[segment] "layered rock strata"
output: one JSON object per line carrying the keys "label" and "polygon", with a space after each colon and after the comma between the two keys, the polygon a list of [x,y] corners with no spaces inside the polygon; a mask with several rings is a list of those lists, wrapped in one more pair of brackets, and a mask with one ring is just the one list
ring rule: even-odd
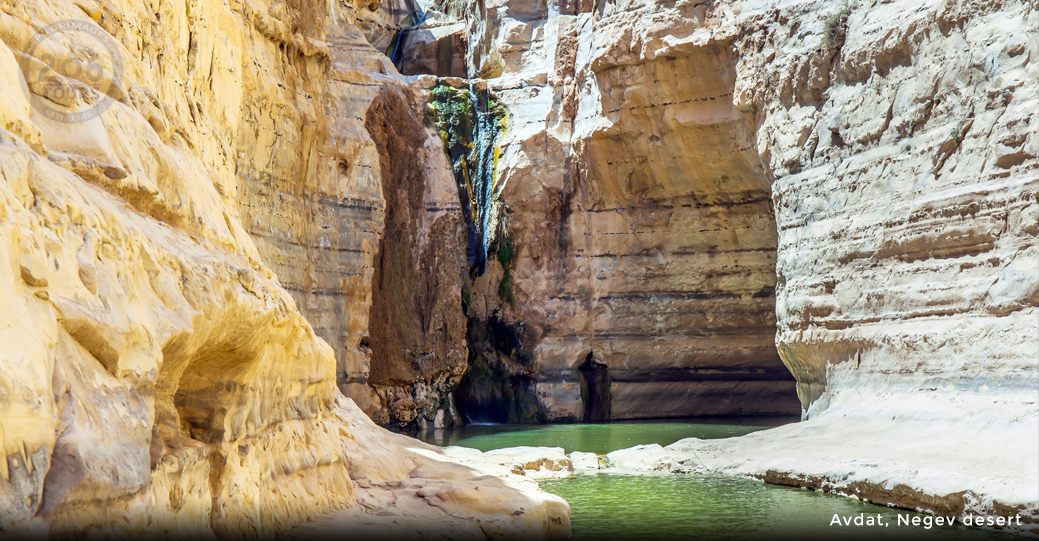
{"label": "layered rock strata", "polygon": [[[849,486],[856,477],[870,484],[871,500],[961,513],[980,510],[994,514],[1020,511],[1033,524],[1039,521],[1039,406],[1034,398],[1039,379],[1039,112],[1039,13],[1033,3],[1011,2],[983,6],[966,2],[851,4],[845,7],[816,2],[781,11],[743,9],[735,44],[741,56],[735,103],[758,123],[758,150],[771,169],[778,230],[777,343],[784,361],[798,379],[798,392],[808,421],[774,458],[772,477],[788,483]],[[834,467],[804,460],[805,444],[839,454],[852,479],[841,479]],[[870,440],[869,452],[844,450]]]}
{"label": "layered rock strata", "polygon": [[[566,504],[527,485],[508,484],[453,465],[433,448],[423,456],[406,449],[419,443],[377,429],[337,388],[337,376],[367,374],[366,337],[373,274],[415,276],[408,267],[372,264],[375,254],[396,249],[379,242],[384,225],[409,233],[418,253],[440,261],[436,275],[457,296],[451,277],[457,194],[437,190],[438,171],[454,187],[438,139],[426,137],[416,94],[356,28],[354,5],[80,2],[0,3],[0,304],[0,531],[58,535],[123,535],[164,537],[272,537],[311,517],[346,508],[377,514],[379,504],[363,504],[364,479],[439,488],[407,510],[414,516],[460,522],[485,536],[516,534],[565,538],[568,532]],[[419,281],[430,312],[427,328],[447,334],[430,348],[460,346],[447,329],[461,318],[459,304],[439,300],[437,285]],[[465,354],[446,354],[434,370],[456,371]],[[496,495],[487,503],[471,496],[481,487]],[[455,484],[432,479],[450,470]],[[396,170],[397,159],[420,173]]]}
{"label": "layered rock strata", "polygon": [[[395,30],[400,9],[336,3],[329,19],[317,19],[312,31],[320,34],[326,55],[298,66],[286,65],[276,41],[243,68],[260,92],[250,96],[249,127],[238,136],[242,151],[236,159],[238,186],[236,201],[244,223],[260,255],[289,290],[318,334],[332,346],[338,365],[337,379],[341,390],[383,423],[405,424],[453,418],[447,395],[464,369],[466,353],[459,295],[462,288],[465,242],[455,239],[460,215],[454,180],[439,139],[422,125],[429,78],[412,88],[398,75],[388,57],[373,48]],[[288,80],[270,75],[288,68]],[[298,88],[289,87],[295,76],[299,78]]]}
{"label": "layered rock strata", "polygon": [[[680,48],[658,55],[640,55],[628,5],[608,5],[600,10],[574,3],[495,2],[470,12],[470,72],[483,77],[510,111],[510,125],[500,152],[500,176],[516,255],[474,286],[477,324],[486,330],[469,343],[475,368],[471,393],[463,380],[462,394],[476,394],[489,386],[502,390],[475,397],[472,410],[501,410],[498,420],[594,420],[693,415],[794,413],[798,410],[792,378],[775,347],[775,262],[777,237],[769,179],[756,151],[754,126],[733,105],[737,60],[726,43]],[[500,294],[507,284],[512,303]],[[662,36],[679,29],[660,27]]]}
{"label": "layered rock strata", "polygon": [[[809,2],[775,6],[761,2],[664,4],[636,1],[601,5],[490,4],[474,24],[473,65],[514,109],[514,139],[503,153],[518,247],[516,289],[540,302],[503,308],[501,319],[533,324],[531,377],[537,380],[539,408],[578,417],[589,405],[571,371],[583,362],[592,378],[602,363],[613,373],[648,366],[646,381],[611,385],[613,415],[645,396],[676,396],[662,366],[670,339],[693,353],[731,328],[729,345],[715,359],[749,359],[774,322],[778,355],[796,379],[805,423],[722,442],[682,442],[642,462],[649,469],[719,471],[756,476],[773,482],[842,491],[870,501],[950,513],[1021,514],[1026,522],[1039,522],[1039,409],[1034,392],[1039,384],[1039,101],[1039,11],[1027,2]],[[646,284],[652,292],[691,288],[688,305],[657,292],[632,307],[616,296]],[[700,263],[687,270],[667,255],[669,241]],[[650,233],[696,223],[695,236],[656,238]],[[646,342],[658,345],[650,361],[626,364]],[[567,303],[547,294],[569,280]],[[766,309],[775,286],[775,320]],[[627,263],[633,253],[656,265]],[[729,289],[742,295],[732,301],[719,295]],[[774,246],[776,280],[768,276]],[[738,396],[769,396],[761,389]]]}
{"label": "layered rock strata", "polygon": [[[1027,521],[1036,522],[1039,421],[1035,391],[1039,383],[1039,116],[1039,16],[1033,3],[924,2],[664,3],[637,1],[602,4],[493,1],[468,11],[470,76],[481,77],[510,109],[511,125],[500,158],[515,252],[475,281],[473,297],[479,336],[470,331],[470,373],[459,388],[506,419],[564,419],[791,410],[794,382],[806,423],[725,442],[678,444],[650,467],[686,471],[695,468],[753,475],[775,482],[844,491],[872,501],[955,513],[1020,511]],[[514,305],[499,293],[510,274]]]}

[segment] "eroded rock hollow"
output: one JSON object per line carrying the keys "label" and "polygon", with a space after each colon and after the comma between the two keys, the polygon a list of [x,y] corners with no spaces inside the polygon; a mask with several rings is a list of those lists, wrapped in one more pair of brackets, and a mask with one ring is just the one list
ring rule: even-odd
{"label": "eroded rock hollow", "polygon": [[[398,26],[393,7],[345,2],[130,2],[44,0],[0,3],[0,488],[0,535],[171,537],[175,538],[272,538],[316,517],[325,532],[405,535],[419,529],[449,538],[528,536],[563,539],[569,535],[568,505],[509,472],[494,476],[441,455],[440,450],[378,428],[340,389],[394,421],[414,421],[416,399],[447,404],[436,384],[458,378],[466,365],[465,322],[458,296],[466,275],[465,238],[453,176],[438,138],[429,136],[421,118],[430,80],[405,80],[376,45]],[[376,514],[392,504],[406,517],[395,523]],[[407,364],[376,363],[393,346]]]}

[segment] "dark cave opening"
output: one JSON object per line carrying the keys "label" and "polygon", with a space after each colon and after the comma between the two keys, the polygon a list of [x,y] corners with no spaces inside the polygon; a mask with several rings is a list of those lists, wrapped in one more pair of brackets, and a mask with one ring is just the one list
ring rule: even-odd
{"label": "dark cave opening", "polygon": [[611,418],[611,386],[610,371],[608,365],[596,361],[593,353],[589,353],[586,359],[578,369],[580,378],[581,396],[584,407],[583,418],[584,423],[593,423],[606,421]]}

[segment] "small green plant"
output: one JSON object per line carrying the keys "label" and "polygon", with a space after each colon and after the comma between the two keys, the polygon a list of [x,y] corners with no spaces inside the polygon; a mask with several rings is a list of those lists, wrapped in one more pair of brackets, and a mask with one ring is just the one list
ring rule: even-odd
{"label": "small green plant", "polygon": [[515,305],[513,291],[513,280],[510,270],[506,269],[505,273],[499,286],[499,298],[513,306]]}
{"label": "small green plant", "polygon": [[838,47],[843,44],[845,27],[851,10],[847,1],[841,11],[825,20],[824,33],[824,42],[829,47]]}
{"label": "small green plant", "polygon": [[467,285],[462,290],[462,295],[463,310],[467,312],[470,306],[471,308],[473,301],[472,296],[472,292],[471,287]]}
{"label": "small green plant", "polygon": [[497,257],[502,266],[507,269],[510,267],[515,254],[515,247],[512,238],[508,236],[505,236],[499,240]]}
{"label": "small green plant", "polygon": [[438,85],[431,90],[431,106],[433,110],[433,119],[444,143],[445,148],[457,168],[459,159],[467,155],[471,150],[473,145],[472,138],[475,118],[472,103],[472,97],[467,89],[456,89],[446,85]]}
{"label": "small green plant", "polygon": [[962,136],[959,131],[958,127],[954,127],[951,131],[950,134],[950,138],[954,140],[957,144],[961,143],[962,139]]}
{"label": "small green plant", "polygon": [[510,305],[514,305],[512,266],[515,256],[515,246],[511,235],[505,234],[500,236],[497,242],[497,258],[503,269],[504,273],[500,283],[498,292],[501,299],[508,302]]}

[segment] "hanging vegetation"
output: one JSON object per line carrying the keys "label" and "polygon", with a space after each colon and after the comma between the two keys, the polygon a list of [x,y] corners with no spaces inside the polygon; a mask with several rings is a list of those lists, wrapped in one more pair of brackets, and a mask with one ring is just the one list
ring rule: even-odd
{"label": "hanging vegetation", "polygon": [[486,90],[478,91],[469,88],[457,89],[447,85],[438,85],[431,90],[431,103],[435,125],[451,161],[468,228],[469,238],[468,259],[471,272],[478,276],[484,271],[489,249],[497,239],[503,207],[500,197],[502,186],[498,184],[497,173],[498,142],[506,127],[507,111]]}

